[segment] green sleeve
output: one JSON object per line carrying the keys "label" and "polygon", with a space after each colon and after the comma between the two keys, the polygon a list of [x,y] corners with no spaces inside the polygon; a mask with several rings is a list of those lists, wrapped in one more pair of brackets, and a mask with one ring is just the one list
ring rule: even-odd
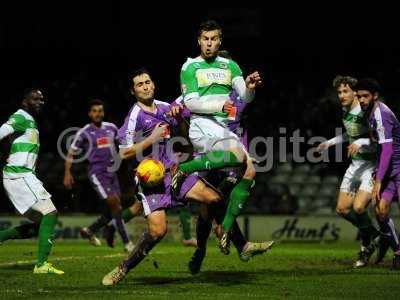
{"label": "green sleeve", "polygon": [[236,77],[240,77],[243,76],[242,70],[241,70],[239,66],[235,61],[231,60],[229,64],[232,74],[232,80],[236,78]]}
{"label": "green sleeve", "polygon": [[196,77],[196,68],[192,65],[188,65],[190,66],[184,67],[182,68],[180,76],[182,92],[182,95],[185,96],[189,94],[198,92],[198,85]]}
{"label": "green sleeve", "polygon": [[9,125],[13,128],[15,132],[23,132],[25,131],[27,127],[26,125],[26,121],[25,117],[19,114],[14,114],[8,119],[7,124]]}

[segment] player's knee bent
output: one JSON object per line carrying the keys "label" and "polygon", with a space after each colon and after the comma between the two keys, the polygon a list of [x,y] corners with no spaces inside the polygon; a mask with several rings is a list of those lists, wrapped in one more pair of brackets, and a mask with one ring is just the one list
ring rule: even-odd
{"label": "player's knee bent", "polygon": [[355,204],[353,205],[353,209],[358,215],[359,213],[359,215],[364,213],[366,211],[366,207],[362,204]]}
{"label": "player's knee bent", "polygon": [[390,210],[388,206],[386,206],[380,205],[380,206],[376,208],[376,215],[379,220],[383,220],[389,217],[389,212]]}
{"label": "player's knee bent", "polygon": [[208,204],[216,203],[221,200],[221,197],[216,192],[211,189],[207,188],[208,189],[205,189],[203,194],[204,200],[205,203]]}
{"label": "player's knee bent", "polygon": [[247,163],[247,165],[245,173],[243,176],[243,178],[250,179],[254,179],[256,176],[256,170],[253,164],[251,163]]}
{"label": "player's knee bent", "polygon": [[149,232],[153,239],[158,240],[160,240],[166,235],[167,231],[167,226],[165,225],[159,225],[157,226],[152,226],[149,231]]}
{"label": "player's knee bent", "polygon": [[349,213],[350,209],[349,208],[338,205],[337,207],[336,205],[336,212],[338,215],[343,216]]}
{"label": "player's knee bent", "polygon": [[118,213],[122,209],[119,198],[117,197],[109,197],[107,200],[108,207],[109,207],[112,214],[114,215]]}

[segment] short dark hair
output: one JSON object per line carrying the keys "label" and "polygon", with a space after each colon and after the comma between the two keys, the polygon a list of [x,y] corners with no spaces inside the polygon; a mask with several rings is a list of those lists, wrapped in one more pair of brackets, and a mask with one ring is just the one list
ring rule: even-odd
{"label": "short dark hair", "polygon": [[332,83],[333,87],[336,89],[338,89],[343,83],[343,85],[347,85],[353,90],[355,90],[355,87],[357,83],[357,79],[353,77],[349,76],[347,76],[337,75],[334,79]]}
{"label": "short dark hair", "polygon": [[88,110],[89,111],[91,110],[93,106],[102,105],[104,108],[104,102],[102,100],[98,99],[93,99],[89,101]]}
{"label": "short dark hair", "polygon": [[199,37],[203,31],[208,31],[219,30],[220,32],[220,37],[222,37],[222,29],[221,27],[216,21],[212,20],[208,20],[203,22],[199,25],[198,34]]}
{"label": "short dark hair", "polygon": [[230,54],[227,50],[219,50],[218,52],[218,56],[228,59],[232,59],[231,55]]}
{"label": "short dark hair", "polygon": [[27,88],[23,90],[22,95],[22,100],[29,98],[33,92],[37,91],[41,91],[40,90],[39,88],[35,88],[29,87],[31,88]]}
{"label": "short dark hair", "polygon": [[380,85],[379,84],[376,79],[370,78],[362,78],[364,79],[360,79],[356,85],[355,88],[356,91],[362,90],[366,90],[370,92],[371,94],[380,93],[381,89]]}
{"label": "short dark hair", "polygon": [[132,82],[134,78],[143,74],[146,74],[150,76],[150,78],[152,77],[150,72],[146,68],[142,67],[137,69],[136,69],[131,72],[130,77],[130,81]]}

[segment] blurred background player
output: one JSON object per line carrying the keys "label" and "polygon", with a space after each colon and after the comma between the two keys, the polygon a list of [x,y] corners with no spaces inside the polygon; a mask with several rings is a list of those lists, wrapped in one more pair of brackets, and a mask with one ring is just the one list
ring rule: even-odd
{"label": "blurred background player", "polygon": [[9,198],[19,213],[33,222],[8,229],[0,231],[0,243],[10,239],[26,239],[38,236],[38,259],[33,271],[34,274],[64,274],[64,272],[55,268],[47,261],[53,245],[54,231],[57,221],[57,211],[51,200],[51,195],[44,189],[42,182],[35,176],[35,170],[40,147],[38,126],[35,119],[38,115],[44,103],[43,93],[38,89],[28,89],[23,94],[21,108],[12,115],[7,122],[0,127],[0,141],[8,137],[11,143],[11,145],[6,165],[3,169],[3,184],[6,192]]}
{"label": "blurred background player", "polygon": [[400,191],[400,123],[390,108],[379,100],[380,87],[376,80],[372,79],[362,79],[356,84],[355,88],[362,109],[368,119],[369,125],[372,130],[372,137],[379,145],[379,155],[372,195],[372,199],[376,207],[377,218],[382,236],[380,246],[382,247],[380,255],[377,258],[377,263],[382,260],[387,249],[390,245],[394,253],[392,268],[398,270],[400,269],[400,247],[398,235],[392,219],[389,216],[391,203],[394,197],[399,195]]}
{"label": "blurred background player", "polygon": [[345,219],[359,229],[361,235],[362,243],[358,259],[354,262],[354,267],[362,267],[366,265],[369,259],[375,250],[374,244],[370,241],[380,235],[379,232],[373,225],[368,213],[367,208],[371,201],[371,195],[373,187],[373,180],[372,175],[374,171],[376,162],[376,144],[370,144],[368,124],[366,118],[358,100],[354,89],[358,79],[348,76],[342,76],[338,75],[333,81],[333,86],[336,90],[343,112],[342,121],[346,131],[343,135],[337,136],[319,145],[317,150],[322,151],[340,143],[349,142],[348,154],[351,159],[351,163],[345,173],[341,185],[336,207],[336,212]]}
{"label": "blurred background player", "polygon": [[109,209],[107,213],[101,216],[93,223],[87,227],[83,227],[80,232],[82,237],[88,239],[93,245],[98,246],[101,244],[95,234],[112,219],[113,224],[118,232],[124,245],[125,250],[128,252],[132,250],[134,246],[129,239],[122,216],[122,208],[120,198],[120,188],[117,173],[112,168],[115,162],[116,152],[115,140],[118,138],[118,128],[112,123],[104,122],[104,104],[101,100],[95,99],[89,103],[89,110],[88,115],[91,122],[79,130],[72,143],[65,164],[64,186],[68,189],[71,189],[74,183],[74,179],[71,170],[74,157],[82,151],[88,155],[89,166],[89,179],[93,187],[101,199],[105,200]]}
{"label": "blurred background player", "polygon": [[258,72],[254,72],[244,80],[239,66],[232,60],[218,57],[218,51],[222,41],[222,29],[215,21],[208,21],[201,24],[198,33],[198,41],[201,51],[200,56],[194,59],[189,58],[182,67],[181,74],[181,85],[184,104],[190,110],[191,114],[189,137],[196,153],[201,154],[195,159],[182,163],[173,170],[172,188],[175,194],[178,190],[185,176],[194,172],[231,167],[241,168],[245,169],[243,175],[233,189],[229,197],[229,202],[227,210],[222,226],[223,232],[219,244],[221,251],[225,254],[229,253],[229,233],[232,228],[234,220],[239,214],[245,204],[253,185],[256,172],[252,162],[238,136],[229,130],[226,124],[229,119],[234,117],[235,110],[229,98],[230,91],[235,90],[241,99],[248,102],[253,100],[256,87],[262,83]]}
{"label": "blurred background player", "polygon": [[177,163],[176,155],[172,150],[173,145],[169,144],[170,132],[175,133],[179,129],[184,130],[186,126],[181,126],[183,121],[180,115],[182,107],[178,106],[173,107],[168,103],[160,101],[154,99],[155,85],[148,71],[140,68],[131,75],[132,93],[137,98],[137,103],[133,106],[125,120],[124,125],[120,128],[119,133],[121,143],[120,148],[121,159],[135,159],[139,162],[146,158],[153,158],[162,162],[166,170],[163,182],[158,186],[150,188],[140,184],[140,193],[144,211],[149,228],[144,233],[129,256],[103,278],[103,285],[114,285],[121,281],[129,271],[138,265],[158,242],[162,240],[167,231],[167,222],[166,209],[185,205],[189,201],[195,201],[203,203],[213,203],[221,200],[217,192],[210,188],[196,175],[188,175],[182,184],[178,195],[172,194],[170,168]]}

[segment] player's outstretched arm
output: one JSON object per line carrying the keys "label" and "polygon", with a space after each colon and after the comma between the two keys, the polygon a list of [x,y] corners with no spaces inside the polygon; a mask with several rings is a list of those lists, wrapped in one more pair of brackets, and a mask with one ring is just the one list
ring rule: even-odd
{"label": "player's outstretched arm", "polygon": [[326,150],[330,147],[335,145],[343,143],[348,141],[348,137],[347,133],[343,133],[345,134],[339,135],[318,145],[317,150],[317,151],[321,152]]}
{"label": "player's outstretched arm", "polygon": [[148,148],[159,141],[164,137],[168,125],[160,123],[158,123],[155,127],[150,135],[142,141],[138,143],[136,143],[125,148],[121,148],[119,153],[120,153],[121,160],[122,159],[127,159],[135,157],[137,153],[141,153]]}

